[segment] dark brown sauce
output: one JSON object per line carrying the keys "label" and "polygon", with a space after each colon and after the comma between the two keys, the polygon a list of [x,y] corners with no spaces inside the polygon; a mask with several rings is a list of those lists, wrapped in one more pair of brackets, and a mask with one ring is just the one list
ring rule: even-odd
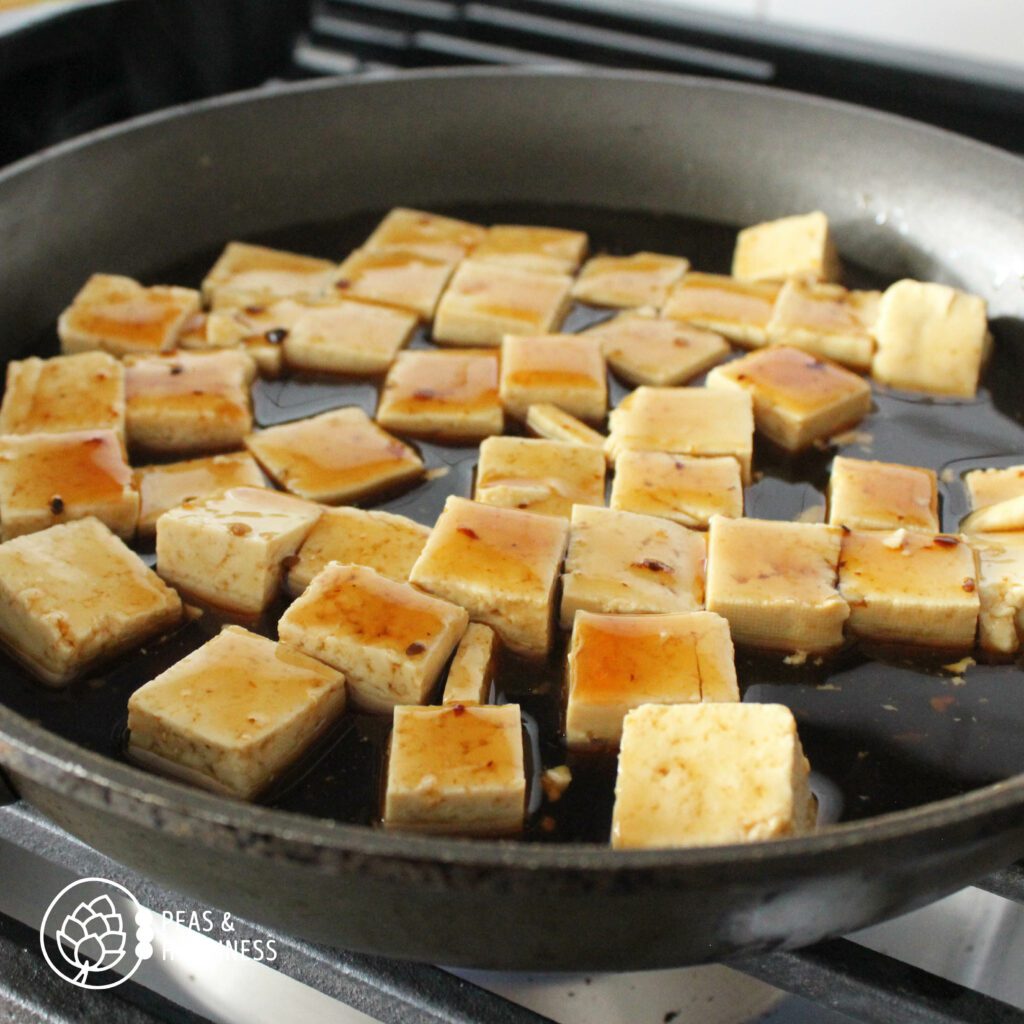
{"label": "dark brown sauce", "polygon": [[[876,651],[879,661],[851,649],[824,664],[786,665],[777,658],[740,650],[736,663],[745,700],[785,702],[796,714],[825,820],[858,819],[955,795],[1024,770],[1024,676],[1016,664],[972,666],[958,679],[937,660]],[[971,402],[909,397],[875,388],[873,412],[841,446],[791,457],[757,437],[755,457],[756,481],[746,492],[746,515],[792,521],[823,504],[830,462],[835,453],[949,469],[953,476],[940,484],[944,530],[954,531],[967,506],[961,475],[976,466],[1013,464],[1024,459],[1020,382],[1024,377],[1024,323],[1003,319],[992,324],[997,344],[979,396]],[[527,841],[607,842],[615,774],[615,755],[567,753],[561,741],[564,637],[546,665],[525,664],[505,655],[498,669],[497,698],[522,704],[529,778]],[[221,624],[210,613],[109,667],[101,678],[83,680],[60,692],[42,687],[6,658],[0,657],[0,700],[60,735],[102,754],[122,759],[126,700],[132,691],[204,642]],[[292,811],[363,824],[377,822],[390,719],[359,714],[348,714],[272,787],[264,802]],[[727,272],[734,239],[731,228],[676,217],[572,208],[511,205],[442,210],[480,222],[531,223],[588,230],[595,250],[622,253],[645,250],[686,255],[700,271]],[[267,427],[354,403],[373,415],[380,381],[290,377],[254,385],[256,423]],[[411,441],[429,467],[426,481],[377,505],[432,525],[450,492],[470,496],[477,449]],[[251,240],[337,260],[364,240],[381,215],[376,211],[339,223],[306,225]],[[159,275],[162,281],[196,286],[219,253],[210,250]],[[539,772],[562,763],[571,766],[573,782],[558,802],[547,801],[539,784]],[[564,329],[573,331],[607,318],[612,313],[576,305]],[[861,268],[847,267],[848,283],[865,288],[887,283]],[[57,351],[53,333],[29,349],[41,355]],[[609,396],[614,405],[631,389],[613,377]],[[270,635],[284,601],[265,618]],[[427,334],[420,329],[411,345],[427,347]]]}

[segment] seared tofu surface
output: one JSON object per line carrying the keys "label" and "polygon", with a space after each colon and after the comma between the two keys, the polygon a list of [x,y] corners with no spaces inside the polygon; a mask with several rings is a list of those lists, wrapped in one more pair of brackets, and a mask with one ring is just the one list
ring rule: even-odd
{"label": "seared tofu surface", "polygon": [[799,278],[825,282],[838,281],[840,267],[826,215],[818,210],[811,213],[786,217],[748,227],[738,232],[731,272],[738,279],[748,281],[784,281],[791,278]]}
{"label": "seared tofu surface", "polygon": [[281,298],[305,299],[315,297],[328,288],[335,268],[331,261],[241,242],[230,242],[202,282],[202,295],[205,304],[215,309],[250,306],[270,303]]}
{"label": "seared tofu surface", "polygon": [[606,437],[564,410],[551,403],[535,403],[528,406],[525,422],[527,429],[534,435],[540,438],[585,446],[604,452]]}
{"label": "seared tofu surface", "polygon": [[669,292],[689,268],[689,262],[684,258],[648,252],[640,252],[626,256],[601,255],[588,260],[580,273],[572,291],[577,300],[593,305],[618,308],[650,307],[658,310],[665,302]]}
{"label": "seared tofu surface", "polygon": [[662,315],[667,318],[688,323],[719,334],[740,345],[748,347],[759,347],[768,343],[768,331],[781,285],[776,283],[743,281],[724,275],[689,272],[671,292],[662,310]]}
{"label": "seared tofu surface", "polygon": [[446,679],[442,696],[442,705],[481,705],[488,704],[495,675],[498,650],[498,639],[496,633],[488,626],[481,623],[470,623],[457,648]]}
{"label": "seared tofu surface", "polygon": [[450,262],[458,262],[481,242],[486,233],[486,228],[461,220],[410,208],[396,207],[383,218],[363,245],[364,249],[372,251],[400,250]]}
{"label": "seared tofu surface", "polygon": [[554,228],[513,225],[494,225],[488,229],[483,238],[473,251],[473,260],[507,266],[532,272],[558,274],[574,274],[585,257],[588,247],[588,237],[584,232]]}
{"label": "seared tofu surface", "polygon": [[395,249],[373,250],[361,249],[352,253],[341,263],[334,277],[332,287],[334,295],[392,307],[412,313],[420,320],[429,321],[433,319],[438,302],[456,266],[455,262],[439,259],[416,252]]}
{"label": "seared tofu surface", "polygon": [[902,527],[936,533],[939,529],[937,479],[936,474],[932,469],[837,456],[833,462],[828,487],[829,523],[853,529],[894,529]]}
{"label": "seared tofu surface", "polygon": [[603,420],[607,406],[607,384],[605,363],[599,341],[584,335],[507,336],[501,345],[500,398],[507,412],[520,420],[525,420],[530,405],[541,403],[552,404],[581,419],[598,423]]}
{"label": "seared tofu surface", "polygon": [[1024,497],[1024,464],[1001,468],[987,468],[975,470],[966,473],[963,478],[968,494],[972,511],[977,511],[981,509],[1013,498]]}

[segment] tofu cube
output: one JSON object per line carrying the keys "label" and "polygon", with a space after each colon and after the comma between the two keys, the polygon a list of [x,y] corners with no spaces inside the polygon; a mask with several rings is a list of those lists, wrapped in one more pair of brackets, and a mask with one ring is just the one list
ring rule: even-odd
{"label": "tofu cube", "polygon": [[204,303],[214,309],[250,306],[270,303],[282,298],[302,299],[317,296],[329,287],[336,267],[331,261],[241,242],[229,242],[202,283],[201,289]]}
{"label": "tofu cube", "polygon": [[599,339],[606,361],[621,379],[635,385],[671,386],[682,384],[720,362],[730,354],[730,346],[720,335],[676,321],[625,312],[586,332],[584,336]]}
{"label": "tofu cube", "polygon": [[496,225],[489,228],[483,238],[473,251],[473,260],[539,273],[570,275],[575,273],[586,255],[589,243],[587,235],[579,231],[554,228],[511,225]]}
{"label": "tofu cube", "polygon": [[1002,468],[987,468],[971,471],[965,474],[964,481],[968,494],[972,511],[974,511],[1012,499],[1024,496],[1024,464]]}
{"label": "tofu cube", "polygon": [[240,452],[218,455],[185,461],[144,466],[134,470],[134,486],[139,495],[140,503],[137,531],[140,540],[151,540],[156,534],[156,523],[160,516],[187,501],[203,500],[235,487],[265,487],[266,481],[256,462],[249,453]]}
{"label": "tofu cube", "polygon": [[163,578],[196,600],[244,616],[258,616],[272,602],[281,581],[283,562],[297,550],[322,513],[318,506],[266,488],[237,487],[211,498],[187,502],[159,517],[156,528],[157,570]]}
{"label": "tofu cube", "polygon": [[120,362],[105,352],[95,351],[46,359],[33,357],[8,363],[6,375],[6,388],[0,408],[0,435],[13,434],[60,433],[87,430],[113,430],[123,441],[125,434],[125,394],[124,369]]}
{"label": "tofu cube", "polygon": [[342,674],[280,643],[233,625],[135,691],[128,701],[129,757],[146,767],[217,792],[244,799],[254,798],[307,750],[342,714],[345,704],[345,680]]}
{"label": "tofu cube", "polygon": [[557,331],[568,313],[571,303],[572,278],[567,275],[542,273],[467,259],[458,266],[438,306],[433,333],[434,341],[445,344],[498,347],[506,334],[535,335]]}
{"label": "tofu cube", "polygon": [[836,456],[833,463],[828,488],[829,510],[828,523],[852,529],[894,529],[902,527],[934,533],[939,531],[937,477],[932,469]]}
{"label": "tofu cube", "polygon": [[500,396],[507,413],[524,421],[530,405],[538,403],[554,404],[580,419],[596,422],[603,420],[607,407],[608,394],[605,363],[599,340],[579,335],[552,335],[524,336],[508,335],[502,343],[501,357]]}
{"label": "tofu cube", "polygon": [[207,351],[221,349],[241,349],[252,359],[260,376],[272,379],[280,375],[283,363],[281,343],[294,319],[306,308],[305,304],[289,299],[282,299],[269,304],[240,307],[231,307],[200,314],[190,320],[179,337],[178,348],[188,351]]}
{"label": "tofu cube", "polygon": [[112,430],[45,434],[11,435],[0,436],[0,539],[4,540],[46,529],[55,524],[94,516],[122,538],[129,539],[134,535],[139,511],[139,498],[132,485],[132,472],[125,459],[120,439]]}
{"label": "tofu cube", "polygon": [[664,304],[672,287],[680,280],[689,268],[689,261],[683,258],[648,252],[640,252],[626,256],[597,256],[587,261],[574,285],[573,294],[578,301],[598,306],[618,308],[652,307],[658,309]]}
{"label": "tofu cube", "polygon": [[484,505],[451,495],[409,577],[415,585],[466,608],[473,620],[490,625],[512,652],[529,657],[544,657],[550,648],[556,586],[568,536],[568,522],[561,518]]}
{"label": "tofu cube", "polygon": [[752,398],[744,391],[715,391],[704,388],[659,388],[640,386],[609,415],[609,434],[605,450],[616,462],[624,451],[656,451],[701,457],[732,456],[739,463],[744,484],[751,481],[754,420]]}
{"label": "tofu cube", "polygon": [[562,579],[561,628],[571,629],[577,611],[627,614],[661,612],[691,612],[703,607],[706,546],[703,536],[663,519],[610,509],[576,505],[572,510],[569,544]]}
{"label": "tofu cube", "polygon": [[612,825],[612,846],[618,849],[713,846],[807,834],[815,827],[816,803],[809,787],[809,763],[804,755],[791,710],[781,705],[747,704],[649,705],[631,711],[626,717],[619,760]]}
{"label": "tofu cube", "polygon": [[385,216],[364,244],[363,248],[370,251],[400,250],[450,262],[457,262],[481,242],[487,232],[485,228],[465,221],[409,208],[395,207]]}
{"label": "tofu cube", "polygon": [[663,317],[715,332],[738,344],[748,347],[760,347],[768,343],[768,328],[781,285],[769,282],[747,282],[723,275],[689,272],[671,292],[662,310]]}
{"label": "tofu cube", "polygon": [[574,444],[596,449],[604,452],[606,437],[556,405],[549,403],[534,403],[527,408],[526,425],[531,432],[540,438]]}
{"label": "tofu cube", "polygon": [[790,216],[746,228],[738,233],[732,264],[732,276],[745,281],[782,281],[795,277],[817,281],[832,282],[839,280],[840,268],[839,259],[832,240],[827,216],[819,210],[808,214]]}
{"label": "tofu cube", "polygon": [[972,548],[959,538],[938,534],[928,534],[901,529],[893,532],[856,530],[843,534],[838,587],[850,606],[849,633],[866,640],[952,650],[969,649],[974,643],[979,614],[978,574]]}
{"label": "tofu cube", "polygon": [[131,448],[153,454],[186,454],[223,451],[238,448],[252,429],[253,421],[249,386],[256,373],[252,359],[241,351],[226,350],[214,352],[178,352],[168,356],[126,357],[126,419],[128,442]]}
{"label": "tofu cube", "polygon": [[330,562],[369,567],[388,578],[400,582],[407,581],[413,565],[430,535],[430,529],[403,516],[381,511],[346,507],[326,509],[305,539],[296,555],[289,559],[286,587],[293,597],[303,593],[315,576]]}
{"label": "tofu cube", "polygon": [[396,707],[388,763],[383,820],[387,828],[442,834],[486,835],[511,835],[521,830],[525,812],[526,785],[520,708],[515,704],[494,707]]}
{"label": "tofu cube", "polygon": [[433,351],[417,350],[401,353],[388,373],[382,389],[377,415],[377,421],[390,430],[415,436],[431,437],[444,441],[475,442],[504,430],[504,414],[499,394],[499,353],[492,349],[453,351]]}
{"label": "tofu cube", "polygon": [[480,623],[471,623],[467,628],[453,658],[445,684],[442,699],[443,705],[483,705],[489,702],[496,669],[498,646],[497,635],[490,627]]}
{"label": "tofu cube", "polygon": [[246,438],[246,445],[264,469],[279,486],[307,500],[339,504],[400,487],[420,478],[424,471],[423,462],[414,450],[380,428],[359,407],[349,407],[259,431]]}
{"label": "tofu cube", "polygon": [[883,296],[875,329],[877,348],[872,365],[872,374],[877,381],[894,388],[970,398],[976,394],[981,368],[989,346],[986,305],[982,298],[939,284],[903,280],[889,287]]}
{"label": "tofu cube", "polygon": [[604,505],[606,460],[598,450],[561,442],[515,437],[490,437],[481,444],[474,498],[484,504],[523,510],[544,515],[569,517],[574,505]]}
{"label": "tofu cube", "polygon": [[681,614],[603,615],[581,610],[575,617],[568,661],[568,696],[566,716],[566,743],[572,748],[615,747],[619,742],[626,712],[643,704],[695,703],[702,701],[737,701],[739,697],[732,643],[725,618],[702,611]]}
{"label": "tofu cube", "polygon": [[405,310],[426,321],[431,320],[434,316],[438,301],[457,263],[405,250],[372,250],[362,249],[352,252],[339,267],[333,281],[333,291],[336,296],[350,298]]}
{"label": "tofu cube", "polygon": [[443,668],[466,629],[469,614],[461,607],[423,592],[410,584],[396,582],[367,567],[331,562],[316,576],[279,621],[279,638],[345,674],[351,699],[364,711],[388,714],[395,705],[426,703]]}
{"label": "tofu cube", "polygon": [[53,686],[64,686],[100,661],[136,647],[149,638],[176,627],[182,618],[181,599],[139,557],[95,518],[86,518],[0,544],[0,643],[41,681]]}
{"label": "tofu cube", "polygon": [[1024,532],[972,535],[971,544],[975,551],[978,565],[978,590],[980,605],[978,640],[982,650],[998,654],[1014,654],[1019,651],[1024,630]]}
{"label": "tofu cube", "polygon": [[132,278],[94,273],[59,317],[57,327],[63,353],[72,354],[99,349],[116,356],[132,353],[156,353],[174,349],[180,331],[199,306],[199,294],[191,289],[168,286],[144,287]]}
{"label": "tofu cube", "polygon": [[713,369],[707,376],[707,387],[714,391],[741,391],[752,395],[756,427],[770,440],[788,451],[800,451],[857,423],[871,411],[871,390],[866,381],[850,371],[800,350],[784,346],[772,346]]}
{"label": "tofu cube", "polygon": [[738,644],[792,652],[820,653],[842,646],[844,624],[851,614],[844,595],[837,588],[842,530],[837,527],[819,524],[713,517],[710,523],[706,591],[706,608],[728,618],[733,638]]}

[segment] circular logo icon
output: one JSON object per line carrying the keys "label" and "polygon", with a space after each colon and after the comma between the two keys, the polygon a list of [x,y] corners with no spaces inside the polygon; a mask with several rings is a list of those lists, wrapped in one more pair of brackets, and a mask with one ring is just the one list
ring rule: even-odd
{"label": "circular logo icon", "polygon": [[[144,960],[152,956],[154,934],[151,915],[123,885],[106,879],[96,877],[77,880],[60,891],[48,907],[40,927],[40,946],[46,962],[55,973],[70,983],[81,988],[96,990],[109,989],[128,981]],[[51,941],[46,940],[49,932],[53,937]]]}

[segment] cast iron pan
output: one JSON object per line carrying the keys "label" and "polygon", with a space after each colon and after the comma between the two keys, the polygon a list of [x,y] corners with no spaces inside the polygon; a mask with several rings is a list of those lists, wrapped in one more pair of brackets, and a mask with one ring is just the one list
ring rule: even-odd
{"label": "cast iron pan", "polygon": [[[3,241],[0,357],[54,350],[54,317],[93,269],[195,284],[227,238],[247,238],[337,258],[359,243],[383,209],[399,203],[493,220],[560,224],[589,230],[596,249],[649,249],[688,254],[700,269],[726,270],[735,226],[818,207],[829,213],[853,282],[880,284],[904,275],[955,283],[988,298],[998,348],[976,401],[931,401],[877,392],[875,412],[839,451],[943,468],[944,527],[954,530],[965,503],[958,475],[973,465],[1007,463],[1024,455],[1019,388],[1024,346],[1024,163],[978,144],[890,117],[759,88],[643,74],[470,70],[308,84],[233,97],[146,118],[36,156],[0,175],[0,237]],[[828,666],[790,667],[742,653],[738,664],[746,699],[782,701],[794,708],[815,775],[825,828],[813,837],[716,849],[612,853],[606,844],[614,761],[576,758],[574,783],[563,801],[535,812],[525,843],[396,836],[368,826],[375,804],[382,722],[352,716],[259,807],[217,798],[137,771],[120,758],[127,694],[204,637],[194,625],[145,654],[125,659],[98,679],[54,694],[28,681],[8,661],[0,662],[0,759],[21,795],[98,849],[216,906],[339,946],[443,963],[505,968],[625,969],[694,963],[841,934],[947,894],[1024,853],[1024,678],[1015,665],[972,666],[961,676],[936,664],[846,655]],[[833,449],[791,462],[759,441],[755,463],[766,475],[747,492],[747,514],[792,520],[819,503]],[[373,408],[372,387],[295,380],[257,386],[256,417],[267,425],[354,401]],[[505,695],[521,701],[528,715],[531,767],[565,760],[554,734],[558,679],[511,668],[502,676]],[[432,522],[447,491],[469,492],[474,451],[422,446],[428,462],[450,473],[385,505]],[[601,315],[577,308],[572,330]]]}

